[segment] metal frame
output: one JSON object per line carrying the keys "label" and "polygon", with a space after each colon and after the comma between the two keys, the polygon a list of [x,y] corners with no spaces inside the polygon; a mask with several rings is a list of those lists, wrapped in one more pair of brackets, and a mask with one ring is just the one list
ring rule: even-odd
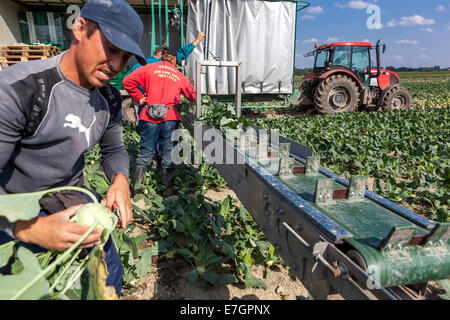
{"label": "metal frame", "polygon": [[[163,41],[162,24],[162,0],[151,0],[151,4],[152,26],[152,31],[156,30],[156,25],[155,21],[156,19],[155,10],[155,6],[157,6],[158,11],[159,33],[159,46],[156,45],[156,32],[152,32],[151,39],[151,49],[150,54],[152,54],[157,47],[162,46]],[[169,45],[169,38],[168,27],[169,23],[168,14],[168,4],[167,0],[165,0],[164,4],[165,14],[165,19],[166,41],[168,47]]]}
{"label": "metal frame", "polygon": [[[301,11],[305,9],[311,5],[309,2],[300,0],[297,0],[296,3],[297,10],[297,14]],[[295,64],[296,58],[295,58],[295,53],[293,60],[293,70],[292,85],[293,89],[292,94],[293,95],[295,91],[295,71],[296,69]],[[297,35],[298,19],[297,15],[296,14],[295,27],[294,46],[294,53],[297,51],[296,50],[297,46],[297,42],[296,39]]]}
{"label": "metal frame", "polygon": [[196,64],[195,83],[195,88],[197,93],[196,106],[196,114],[197,118],[201,118],[202,114],[201,97],[202,96],[201,75],[206,73],[206,67],[220,67],[218,68],[227,67],[236,68],[236,77],[235,94],[235,98],[236,116],[239,117],[241,116],[241,108],[242,94],[241,90],[242,82],[242,62],[222,61],[202,61],[198,60]]}
{"label": "metal frame", "polygon": [[[287,97],[291,96],[296,92],[295,85],[295,62],[296,42],[298,19],[297,14],[311,5],[310,1],[298,0],[263,0],[261,1],[274,2],[291,2],[296,4],[295,30],[294,35],[294,50],[293,65],[292,63],[293,69],[291,82],[292,84],[292,93],[278,94],[285,96],[285,101],[287,101]],[[249,106],[241,106],[245,109],[268,108],[273,108],[271,107],[280,108],[284,108],[288,106],[266,106],[253,105]],[[230,101],[226,98],[232,95],[220,95],[224,101]],[[276,93],[267,95],[277,95]],[[257,94],[248,94],[251,95],[259,95]]]}

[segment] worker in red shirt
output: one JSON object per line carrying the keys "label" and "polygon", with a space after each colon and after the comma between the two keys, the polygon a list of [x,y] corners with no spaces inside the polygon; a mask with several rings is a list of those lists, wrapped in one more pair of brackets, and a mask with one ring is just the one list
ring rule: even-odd
{"label": "worker in red shirt", "polygon": [[[176,68],[177,50],[173,48],[165,48],[162,54],[161,61],[139,68],[123,79],[123,85],[133,100],[138,101],[145,107],[140,111],[137,129],[141,137],[140,142],[140,153],[136,161],[135,185],[142,184],[147,167],[151,166],[157,142],[159,143],[161,151],[163,175],[162,181],[164,188],[163,197],[173,194],[172,186],[175,168],[171,154],[175,144],[171,139],[173,131],[177,129],[181,118],[176,108],[180,101],[180,94],[184,95],[190,101],[196,101],[196,92],[189,80]],[[140,85],[144,90],[144,94],[138,89]],[[135,190],[135,194],[141,191]]]}

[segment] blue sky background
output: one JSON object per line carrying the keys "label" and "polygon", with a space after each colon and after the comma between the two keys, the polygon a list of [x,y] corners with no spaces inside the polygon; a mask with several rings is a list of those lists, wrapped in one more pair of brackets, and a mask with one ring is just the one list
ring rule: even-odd
{"label": "blue sky background", "polygon": [[[450,67],[450,1],[446,0],[373,0],[369,1],[355,0],[310,0],[311,6],[297,14],[298,19],[296,43],[296,68],[313,67],[313,57],[306,58],[302,55],[313,50],[315,41],[320,44],[338,41],[358,41],[369,40],[374,45],[379,38],[388,45],[386,52],[382,57],[382,66],[391,65],[397,67],[419,67],[439,65],[442,69]],[[370,30],[367,26],[367,20],[373,15],[366,10],[371,5],[377,5],[381,10],[381,28]]]}

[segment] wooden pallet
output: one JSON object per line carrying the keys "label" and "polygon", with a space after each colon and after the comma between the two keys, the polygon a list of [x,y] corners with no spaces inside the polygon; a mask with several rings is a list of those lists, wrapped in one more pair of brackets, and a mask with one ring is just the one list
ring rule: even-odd
{"label": "wooden pallet", "polygon": [[61,52],[59,48],[54,46],[46,45],[4,45],[0,47],[1,52],[2,51],[9,51],[7,52],[16,51],[22,52],[25,51],[34,51],[32,52],[41,51],[46,51],[50,53],[52,54],[50,55],[56,55],[60,53]]}
{"label": "wooden pallet", "polygon": [[59,48],[54,46],[46,45],[4,45],[0,47],[0,61],[2,69],[4,69],[16,63],[28,61],[33,60],[45,59],[56,55],[61,52]]}
{"label": "wooden pallet", "polygon": [[10,56],[6,57],[2,56],[4,57],[0,57],[0,62],[9,63],[15,63],[27,61],[34,60],[46,59],[48,57],[38,56],[25,57],[19,56]]}
{"label": "wooden pallet", "polygon": [[59,51],[59,48],[54,46],[48,45],[2,45],[0,49],[5,50],[40,50]]}
{"label": "wooden pallet", "polygon": [[37,57],[35,56],[42,57],[50,57],[54,54],[47,50],[20,50],[0,50],[0,57],[16,57],[20,56],[25,57]]}

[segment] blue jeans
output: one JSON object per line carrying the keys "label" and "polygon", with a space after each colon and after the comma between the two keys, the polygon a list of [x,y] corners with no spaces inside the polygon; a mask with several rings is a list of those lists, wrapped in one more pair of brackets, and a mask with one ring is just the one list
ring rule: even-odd
{"label": "blue jeans", "polygon": [[[104,251],[106,255],[106,261],[107,269],[109,274],[106,281],[106,286],[114,286],[118,297],[120,297],[122,285],[122,280],[124,272],[124,268],[119,255],[113,242],[111,236],[106,243],[104,247]],[[38,245],[29,243],[19,242],[15,247],[21,246],[25,247],[30,250],[34,253],[46,252],[48,250]],[[0,245],[8,242],[14,240],[5,233],[0,230]],[[0,273],[9,273],[11,265],[9,264],[0,269]],[[101,198],[95,191],[89,190],[96,196],[100,203]],[[39,214],[40,217],[43,217],[47,215],[45,212],[41,211]],[[93,202],[92,201],[89,196],[83,193],[83,195],[87,198],[89,202]],[[87,254],[90,249],[85,249],[81,252]]]}
{"label": "blue jeans", "polygon": [[174,164],[172,161],[172,151],[176,143],[171,140],[172,133],[178,128],[180,122],[171,120],[158,123],[156,123],[140,120],[137,128],[140,135],[140,153],[136,161],[137,165],[149,167],[151,165],[155,151],[156,145],[159,142],[162,160],[162,168],[173,168]]}

